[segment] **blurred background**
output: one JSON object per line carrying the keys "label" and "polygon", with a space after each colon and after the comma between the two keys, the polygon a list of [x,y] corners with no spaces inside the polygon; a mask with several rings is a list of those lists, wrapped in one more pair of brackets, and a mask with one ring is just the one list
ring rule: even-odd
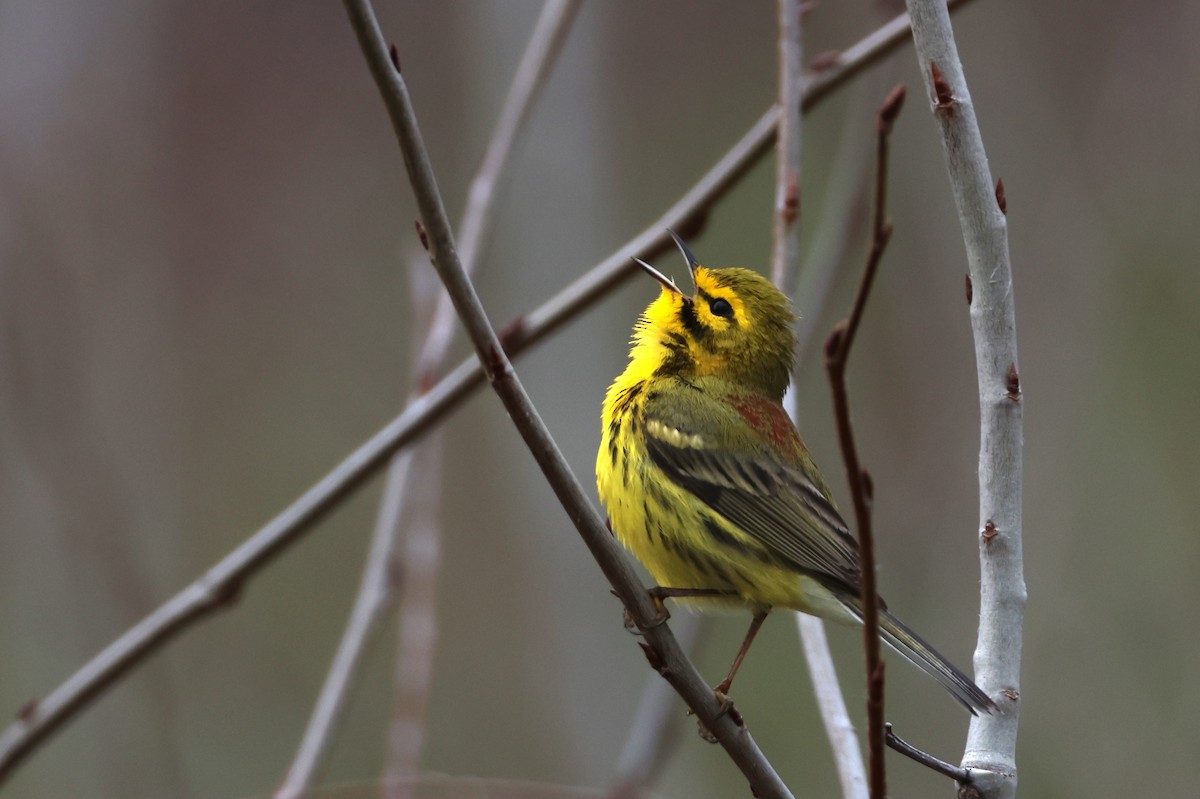
{"label": "blurred background", "polygon": [[[395,414],[409,385],[414,285],[429,284],[411,222],[417,215],[390,126],[339,3],[20,0],[0,5],[0,681],[0,712],[14,714],[222,557]],[[1019,757],[1022,796],[1173,795],[1190,786],[1199,691],[1200,536],[1196,534],[1200,271],[1193,266],[1200,191],[1200,7],[1172,1],[1139,13],[1117,3],[975,0],[954,21],[993,172],[1006,183],[1025,404],[1025,544],[1028,590]],[[423,771],[603,788],[610,782],[649,671],[603,579],[492,395],[480,392],[449,420],[434,673]],[[874,108],[895,82],[907,83],[910,101],[894,133],[891,212],[896,228],[851,364],[852,400],[861,449],[875,480],[881,587],[893,610],[969,671],[977,612],[977,399],[961,245],[936,132],[908,46],[807,116],[801,223],[806,244],[839,220],[822,202],[865,181]],[[776,93],[774,3],[585,3],[503,184],[478,288],[497,324],[531,309],[648,226],[764,112]],[[353,600],[380,492],[378,479],[245,588],[238,603],[163,649],[34,755],[4,789],[4,797],[237,797],[268,794],[287,769]],[[456,220],[540,3],[458,0],[448,3],[379,2],[384,35],[396,43],[451,216]],[[633,279],[517,363],[519,374],[573,467],[590,490],[602,392],[623,366],[631,323],[658,288]],[[738,680],[736,700],[761,746],[799,796],[835,796],[838,786],[791,618],[771,617]],[[369,783],[381,770],[397,634],[390,629],[372,649],[323,779]],[[773,165],[769,157],[718,207],[692,248],[706,264],[768,268]],[[956,762],[968,718],[935,684],[892,659],[887,716],[911,742]],[[679,702],[680,745],[653,785],[660,796],[748,796],[743,778],[722,752],[699,741]],[[821,363],[811,356],[798,390],[803,432],[844,505],[848,505]],[[898,9],[861,1],[821,4],[807,16],[806,58],[853,43]],[[821,339],[847,306],[865,254],[866,217],[859,217],[824,308],[796,298]],[[735,615],[716,621],[696,659],[708,679],[722,677],[747,620]],[[863,718],[858,634],[829,630],[855,720]],[[890,755],[892,796],[948,794],[951,788],[930,772]],[[680,275],[675,255],[658,265]]]}

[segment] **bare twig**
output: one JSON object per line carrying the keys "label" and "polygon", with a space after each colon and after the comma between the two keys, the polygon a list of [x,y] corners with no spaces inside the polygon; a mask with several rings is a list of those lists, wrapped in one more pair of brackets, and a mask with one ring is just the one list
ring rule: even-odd
{"label": "bare twig", "polygon": [[565,510],[645,638],[663,676],[670,681],[704,725],[724,747],[760,797],[791,797],[788,791],[740,721],[740,717],[717,699],[682,651],[667,624],[657,617],[654,605],[628,559],[579,485],[525,392],[457,256],[451,231],[417,124],[405,81],[392,63],[368,0],[346,0],[345,4],[358,40],[389,114],[403,153],[407,172],[428,234],[433,262],[475,347],[488,379]]}
{"label": "bare twig", "polygon": [[[388,463],[389,458],[437,424],[485,382],[482,367],[474,360],[464,361],[259,530],[193,582],[124,633],[43,698],[28,702],[17,719],[0,735],[0,784],[40,744],[142,661],[195,622],[229,605],[243,585]],[[505,351],[515,355],[542,340],[598,300],[636,270],[629,260],[631,253],[650,260],[673,245],[665,231],[666,227],[683,232],[703,220],[704,213],[762,157],[773,142],[779,110],[772,106],[713,168],[652,225],[539,307],[506,328]],[[807,111],[868,66],[878,61],[908,39],[907,16],[900,16],[843,52],[838,60],[806,86],[803,108]]]}
{"label": "bare twig", "polygon": [[1018,780],[1015,754],[1019,712],[1021,647],[1026,593],[1023,571],[1021,512],[1023,432],[1023,402],[1018,370],[1015,315],[1004,203],[997,195],[948,16],[938,0],[909,0],[918,59],[934,116],[942,135],[945,158],[967,253],[971,290],[970,315],[975,343],[981,418],[979,469],[981,592],[980,625],[974,660],[977,682],[997,704],[1001,711],[972,718],[962,765],[971,770],[977,791],[985,797],[1014,797]]}
{"label": "bare twig", "polygon": [[[803,97],[803,1],[799,0],[778,0],[779,55],[778,62],[778,104],[783,109],[778,128],[776,147],[776,175],[771,274],[773,282],[788,296],[794,298],[799,281],[802,126],[801,104]],[[862,754],[847,713],[844,699],[820,619],[798,614],[798,626],[820,712],[846,799],[860,799],[866,795]],[[797,418],[794,392],[789,390],[785,406],[794,422]]]}
{"label": "bare twig", "polygon": [[[840,138],[839,155],[833,158],[836,163],[849,162],[849,166],[832,193],[826,193],[820,207],[816,238],[808,253],[797,291],[804,299],[807,311],[797,323],[795,369],[803,368],[805,354],[816,329],[816,321],[828,298],[833,275],[841,262],[860,214],[857,207],[863,202],[859,188],[858,163],[868,163],[858,155],[858,137],[856,127]],[[844,799],[865,799],[868,790],[861,750],[854,726],[850,719],[829,648],[823,620],[798,612],[795,616],[822,721],[833,752]],[[790,417],[798,420],[795,392],[790,387],[783,403]],[[838,156],[851,153],[847,159]]]}
{"label": "bare twig", "polygon": [[[516,72],[480,166],[469,188],[466,208],[459,226],[458,244],[460,257],[469,274],[474,272],[490,227],[494,197],[514,142],[527,119],[534,100],[545,84],[551,67],[560,52],[582,0],[546,0]],[[447,295],[440,294],[430,329],[430,339],[417,361],[416,374],[429,383],[441,367],[454,329],[454,310]]]}
{"label": "bare twig", "polygon": [[[277,799],[297,799],[308,789],[321,763],[332,733],[340,717],[349,689],[367,645],[372,640],[381,620],[381,609],[389,604],[393,593],[390,570],[386,566],[392,563],[392,535],[381,533],[378,524],[365,563],[360,588],[347,625],[315,705],[300,745],[286,776],[275,795]],[[403,483],[413,461],[405,455],[393,460],[388,482]],[[384,503],[382,514],[389,518],[399,515],[399,495],[388,492],[393,501]]]}
{"label": "bare twig", "polygon": [[[411,449],[396,454],[388,465],[384,491],[354,605],[299,746],[282,783],[275,793],[276,799],[299,799],[311,786],[324,759],[367,648],[374,640],[385,610],[392,605],[397,589],[399,567],[395,556],[396,536],[405,503],[405,490],[418,450]],[[423,301],[414,285],[414,306]],[[425,336],[422,346],[428,346],[430,336]],[[431,442],[427,442],[424,451],[428,451]]]}
{"label": "bare twig", "polygon": [[402,607],[398,636],[397,655],[393,670],[393,710],[389,723],[384,777],[386,781],[417,774],[426,735],[426,721],[434,670],[434,653],[437,635],[436,612],[436,592],[441,546],[439,508],[442,497],[442,438],[438,436],[416,450],[415,458],[419,465],[410,473],[411,499],[408,505],[407,534],[404,539],[399,579]]}
{"label": "bare twig", "polygon": [[892,726],[889,722],[886,726],[886,744],[892,749],[929,768],[954,780],[961,785],[972,783],[972,776],[969,770],[945,762],[913,746],[894,733]]}
{"label": "bare twig", "polygon": [[[401,534],[400,519],[413,453],[407,452],[396,455],[390,464],[369,553],[352,613],[301,743],[284,782],[275,795],[281,799],[297,796],[310,786],[323,758],[365,649],[378,628],[378,617],[393,603],[396,543]],[[467,206],[460,227],[464,268],[474,271],[487,229],[495,191],[514,141],[562,45],[579,5],[579,0],[547,0],[517,70],[480,167],[470,187]],[[407,708],[401,721],[393,717],[389,749],[389,774],[396,776],[417,757],[423,737],[416,733],[425,704],[417,695],[429,682],[420,683],[418,675],[428,674],[433,648],[433,640],[413,641],[417,632],[431,639],[436,630],[431,604],[440,545],[437,525],[428,519],[407,532],[403,562],[408,579],[400,586],[401,626],[399,672],[407,676],[398,684],[397,709]],[[426,333],[414,360],[415,388],[407,401],[411,403],[441,368],[455,328],[455,314],[447,294],[440,293]],[[440,437],[425,442],[421,457],[433,463],[440,461]],[[423,499],[427,505],[433,493]]]}
{"label": "bare twig", "polygon": [[802,0],[777,0],[779,33],[778,104],[782,111],[779,123],[776,144],[776,168],[775,205],[773,211],[773,244],[771,264],[771,280],[789,297],[794,297],[799,269],[799,216],[801,196],[801,107],[803,96]]}
{"label": "bare twig", "polygon": [[869,761],[869,786],[872,799],[883,799],[886,795],[886,777],[884,757],[884,667],[880,654],[878,594],[876,584],[873,535],[869,508],[870,498],[869,479],[861,465],[854,440],[845,379],[845,371],[850,348],[863,315],[867,298],[883,253],[891,234],[891,225],[886,218],[886,188],[888,137],[894,120],[904,100],[904,88],[898,85],[885,101],[878,114],[875,192],[871,248],[850,315],[836,326],[826,345],[826,366],[830,381],[838,433],[854,507],[860,551],[862,579],[863,627],[868,693],[867,707],[868,715],[867,730]]}
{"label": "bare twig", "polygon": [[823,725],[833,753],[843,797],[847,799],[865,799],[868,795],[868,787],[861,749],[854,726],[850,718],[829,647],[824,624],[820,618],[803,613],[796,613],[796,620]]}

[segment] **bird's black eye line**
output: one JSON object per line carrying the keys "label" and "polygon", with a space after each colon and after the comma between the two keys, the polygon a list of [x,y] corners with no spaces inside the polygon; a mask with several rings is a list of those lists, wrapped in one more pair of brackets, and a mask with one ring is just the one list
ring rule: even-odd
{"label": "bird's black eye line", "polygon": [[729,318],[733,316],[733,309],[730,303],[725,298],[717,298],[710,301],[709,306],[710,311],[715,315],[719,317]]}

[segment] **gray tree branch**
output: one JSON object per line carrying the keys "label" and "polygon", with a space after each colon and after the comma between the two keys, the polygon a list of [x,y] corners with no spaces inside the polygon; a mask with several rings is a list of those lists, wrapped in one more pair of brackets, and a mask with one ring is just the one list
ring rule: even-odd
{"label": "gray tree branch", "polygon": [[1023,432],[1023,396],[1019,380],[1013,290],[1002,185],[993,183],[976,116],[946,10],[939,0],[908,0],[918,61],[943,144],[945,158],[967,253],[970,314],[976,351],[981,420],[979,472],[980,508],[981,615],[975,659],[976,681],[998,705],[999,712],[972,718],[962,765],[972,773],[972,789],[987,797],[1015,797],[1017,782],[1015,755],[1019,705],[1021,645],[1026,592],[1023,574],[1021,513]]}

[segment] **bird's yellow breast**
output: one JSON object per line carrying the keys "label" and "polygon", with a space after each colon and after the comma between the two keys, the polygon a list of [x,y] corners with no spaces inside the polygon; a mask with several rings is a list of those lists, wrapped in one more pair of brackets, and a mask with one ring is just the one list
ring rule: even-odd
{"label": "bird's yellow breast", "polygon": [[[761,544],[725,520],[685,489],[677,485],[651,461],[645,443],[647,422],[641,410],[659,378],[641,378],[632,365],[610,388],[605,400],[603,433],[596,466],[598,494],[606,508],[614,535],[645,565],[659,586],[673,588],[733,591],[737,596],[727,600],[713,599],[692,600],[686,604],[774,606],[806,609],[812,606],[811,591],[800,574],[779,564]],[[705,446],[702,437],[676,430],[680,446]],[[670,431],[656,430],[656,436],[671,436]]]}

